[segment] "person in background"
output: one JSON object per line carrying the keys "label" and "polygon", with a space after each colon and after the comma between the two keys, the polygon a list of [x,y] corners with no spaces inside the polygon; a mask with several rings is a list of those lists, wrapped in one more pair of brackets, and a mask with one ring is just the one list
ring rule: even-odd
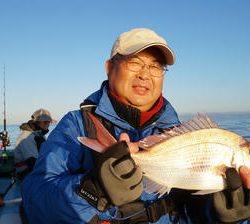
{"label": "person in background", "polygon": [[[103,82],[100,89],[93,93],[83,101],[79,110],[68,112],[52,132],[43,146],[33,171],[24,181],[22,186],[23,194],[23,206],[30,224],[48,224],[71,223],[78,224],[89,223],[93,224],[124,223],[203,223],[234,222],[245,219],[250,218],[250,205],[249,200],[242,202],[242,198],[249,198],[249,193],[242,185],[238,173],[233,171],[227,172],[227,176],[234,185],[233,192],[209,194],[209,197],[197,196],[199,198],[192,198],[192,192],[178,189],[174,189],[160,198],[155,194],[146,193],[143,189],[143,174],[130,155],[130,151],[137,151],[132,142],[138,141],[150,135],[162,133],[163,130],[180,124],[177,113],[168,100],[162,96],[163,80],[168,66],[173,65],[175,61],[175,56],[165,40],[151,29],[137,28],[121,34],[115,42],[111,51],[111,56],[106,62],[106,71],[108,79]],[[118,142],[110,147],[102,154],[98,153],[79,142],[77,138],[81,136],[96,138],[97,134],[88,113],[91,113],[101,121]],[[250,179],[248,174],[241,172],[246,177]]]}
{"label": "person in background", "polygon": [[17,139],[14,153],[16,173],[18,179],[23,180],[26,175],[31,172],[33,168],[37,158],[41,145],[46,139],[45,135],[49,132],[49,126],[53,120],[49,111],[41,108],[37,110],[32,114],[31,119],[27,122],[20,125],[21,134],[19,135]]}

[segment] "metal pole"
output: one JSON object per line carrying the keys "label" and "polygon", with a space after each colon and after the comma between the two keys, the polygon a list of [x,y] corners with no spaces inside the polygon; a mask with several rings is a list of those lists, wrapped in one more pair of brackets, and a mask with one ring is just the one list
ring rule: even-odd
{"label": "metal pole", "polygon": [[4,147],[4,151],[6,151],[6,147],[10,145],[9,143],[9,139],[7,129],[6,122],[7,124],[6,119],[6,93],[5,78],[5,63],[3,69],[4,69],[3,73],[4,77],[3,90],[4,91],[3,95],[4,99],[3,98],[4,102],[3,101],[4,105],[4,117],[3,121],[4,129],[2,133],[1,131],[1,140]]}
{"label": "metal pole", "polygon": [[3,89],[4,93],[3,92],[4,96],[4,100],[3,98],[4,102],[4,131],[6,132],[7,131],[6,124],[6,97],[5,93],[6,95],[5,91],[5,87],[6,89],[5,84],[5,63],[4,66],[4,85]]}

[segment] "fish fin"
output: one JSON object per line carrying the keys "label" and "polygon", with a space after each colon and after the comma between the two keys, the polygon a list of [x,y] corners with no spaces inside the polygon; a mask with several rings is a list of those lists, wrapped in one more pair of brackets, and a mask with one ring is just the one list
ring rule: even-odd
{"label": "fish fin", "polygon": [[206,113],[202,114],[203,113],[197,113],[197,119],[203,123],[204,123],[205,127],[210,128],[208,127],[213,128],[219,128],[219,125],[215,122],[214,122],[210,116]]}
{"label": "fish fin", "polygon": [[219,127],[207,114],[197,113],[198,114],[191,119],[191,120],[184,122],[179,125],[169,129],[164,130],[164,132],[160,134],[157,134],[149,136],[145,138],[138,142],[139,147],[146,150],[150,150],[152,146],[153,146],[164,141],[176,136],[179,136],[186,133],[191,132],[198,130],[204,129],[219,128]]}
{"label": "fish fin", "polygon": [[187,121],[181,123],[180,125],[176,126],[169,130],[164,131],[165,134],[168,135],[172,135],[172,137],[181,135],[185,133],[191,132],[203,129],[219,128],[219,127],[206,113],[202,114],[203,113],[197,113],[193,118]]}
{"label": "fish fin", "polygon": [[177,130],[177,133],[179,129],[180,130],[185,133],[187,132],[191,132],[196,130],[207,129],[215,128],[219,128],[218,124],[212,120],[210,116],[208,114],[204,113],[205,114],[199,113],[198,113],[190,120],[182,123],[182,124],[178,126],[173,128],[173,131]]}
{"label": "fish fin", "polygon": [[214,193],[222,190],[218,189],[211,189],[209,190],[203,190],[197,191],[193,193],[190,194],[194,195],[202,195]]}
{"label": "fish fin", "polygon": [[168,187],[163,184],[156,182],[148,177],[146,176],[143,177],[143,182],[144,190],[148,193],[152,193],[159,194],[156,196],[160,197],[164,195],[165,193],[169,193],[171,189],[171,188]]}
{"label": "fish fin", "polygon": [[138,142],[138,146],[143,149],[148,150],[150,150],[153,145],[154,147],[154,145],[159,143],[165,140],[172,138],[173,136],[164,132],[164,133],[152,135],[149,136],[144,138]]}
{"label": "fish fin", "polygon": [[89,116],[93,122],[95,126],[96,132],[96,139],[94,139],[86,137],[79,137],[77,138],[81,143],[94,150],[98,152],[103,153],[107,148],[108,147],[116,143],[117,141],[108,131],[96,117],[89,112],[88,113]]}
{"label": "fish fin", "polygon": [[89,112],[88,113],[88,114],[93,122],[95,126],[96,130],[96,132],[97,140],[103,145],[107,147],[111,146],[112,145],[118,141],[109,133],[109,132],[95,116]]}
{"label": "fish fin", "polygon": [[101,144],[97,139],[93,139],[85,137],[77,137],[78,141],[82,143],[84,145],[100,153],[106,152],[105,151],[106,147],[107,148],[106,146]]}

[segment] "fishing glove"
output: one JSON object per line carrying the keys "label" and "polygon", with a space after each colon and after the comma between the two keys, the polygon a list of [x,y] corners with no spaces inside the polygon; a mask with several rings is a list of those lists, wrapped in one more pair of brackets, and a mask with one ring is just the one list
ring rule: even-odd
{"label": "fishing glove", "polygon": [[237,222],[243,220],[250,218],[250,190],[243,188],[242,182],[238,173],[234,168],[228,168],[226,172],[226,179],[228,187],[226,190],[219,192],[213,194],[212,199],[213,210],[215,215],[215,219],[220,222],[227,223]]}
{"label": "fishing glove", "polygon": [[142,179],[142,172],[140,168],[136,165],[130,154],[127,143],[124,141],[115,144],[110,147],[103,153],[98,153],[93,151],[93,158],[95,167],[89,174],[84,177],[76,191],[78,195],[79,195],[85,199],[93,206],[99,210],[104,211],[108,209],[110,205],[114,205],[119,206],[133,201],[139,198],[143,190]]}

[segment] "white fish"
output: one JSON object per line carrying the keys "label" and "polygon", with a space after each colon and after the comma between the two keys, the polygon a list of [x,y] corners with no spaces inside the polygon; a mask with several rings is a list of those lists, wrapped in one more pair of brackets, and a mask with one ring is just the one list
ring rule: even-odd
{"label": "white fish", "polygon": [[[154,192],[160,195],[170,191],[171,188],[178,188],[192,190],[199,190],[194,194],[202,194],[220,191],[226,188],[226,183],[224,177],[226,167],[233,167],[237,169],[241,166],[244,165],[250,168],[249,142],[241,136],[235,133],[219,128],[217,124],[212,121],[207,115],[199,114],[191,120],[161,134],[149,136],[136,143],[140,148],[145,149],[135,153],[131,153],[131,155],[137,165],[141,167],[144,175],[144,187],[147,192]],[[107,147],[117,142],[92,114],[89,114],[96,127],[97,139],[92,139],[84,137],[78,137],[78,140],[83,144],[99,152],[104,152]]]}

